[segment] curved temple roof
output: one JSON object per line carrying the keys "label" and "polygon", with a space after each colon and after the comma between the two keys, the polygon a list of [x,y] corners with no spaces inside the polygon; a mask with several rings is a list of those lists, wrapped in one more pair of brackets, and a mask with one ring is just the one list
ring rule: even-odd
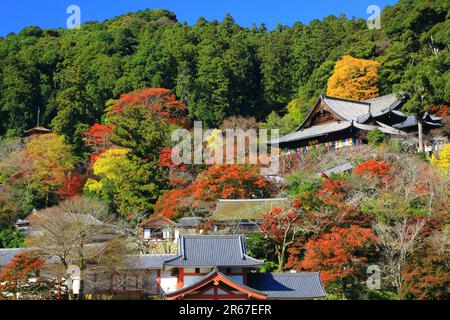
{"label": "curved temple roof", "polygon": [[217,268],[214,268],[211,272],[190,285],[169,293],[164,294],[167,300],[173,300],[183,296],[188,293],[199,289],[205,286],[210,283],[214,283],[214,285],[218,285],[221,282],[253,298],[260,299],[267,299],[268,294],[266,293],[250,287],[241,283],[238,283],[228,277],[224,273],[219,272]]}
{"label": "curved temple roof", "polygon": [[172,259],[165,261],[164,266],[181,267],[189,266],[202,267],[259,267],[263,265],[263,261],[252,258],[246,254],[245,240],[244,236],[239,235],[205,236],[197,235],[195,236],[181,236],[178,243],[178,256]]}

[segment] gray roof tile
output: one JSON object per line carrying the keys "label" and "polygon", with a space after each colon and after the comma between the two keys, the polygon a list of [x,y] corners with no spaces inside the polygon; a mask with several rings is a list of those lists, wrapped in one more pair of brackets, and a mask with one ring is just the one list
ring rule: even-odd
{"label": "gray roof tile", "polygon": [[198,227],[202,222],[202,218],[198,217],[184,217],[180,219],[177,225],[179,227]]}
{"label": "gray roof tile", "polygon": [[138,269],[162,269],[165,261],[170,260],[178,256],[174,254],[143,254],[141,255],[134,255],[129,257],[128,262],[133,268]]}
{"label": "gray roof tile", "polygon": [[196,286],[200,283],[217,275],[219,275],[223,277],[231,282],[235,283],[236,285],[240,287],[248,290],[252,292],[267,296],[267,293],[258,290],[241,283],[238,283],[224,274],[220,272],[219,272],[217,268],[214,268],[210,273],[202,277],[193,283],[180,289],[165,294],[166,296],[169,295],[175,295],[183,292],[188,291]]}
{"label": "gray roof tile", "polygon": [[369,114],[370,117],[370,103],[349,100],[332,97],[324,96],[322,98],[326,105],[330,107],[334,112],[343,118],[348,121],[358,121],[358,119],[366,118]]}
{"label": "gray roof tile", "polygon": [[167,261],[164,265],[169,266],[222,267],[244,266],[251,267],[258,267],[263,265],[263,261],[252,258],[246,254],[245,239],[243,235],[200,236],[180,236],[178,244],[178,257]]}
{"label": "gray roof tile", "polygon": [[386,95],[363,101],[369,103],[370,103],[370,112],[373,117],[377,117],[382,115],[388,112],[392,109],[398,106],[398,103],[402,101],[398,99],[396,94],[394,93],[392,94]]}
{"label": "gray roof tile", "polygon": [[284,143],[299,140],[317,137],[321,136],[328,133],[337,132],[350,128],[352,125],[352,121],[343,121],[339,122],[334,122],[318,125],[313,126],[308,128],[299,130],[286,135],[274,140],[270,141],[271,144],[278,143]]}
{"label": "gray roof tile", "polygon": [[247,285],[257,290],[267,293],[269,299],[307,299],[325,297],[326,293],[320,279],[319,273],[302,272],[300,273],[252,273],[248,274]]}
{"label": "gray roof tile", "polygon": [[4,266],[10,263],[14,257],[14,256],[18,254],[26,251],[28,249],[22,248],[3,248],[1,249],[0,250],[0,266]]}

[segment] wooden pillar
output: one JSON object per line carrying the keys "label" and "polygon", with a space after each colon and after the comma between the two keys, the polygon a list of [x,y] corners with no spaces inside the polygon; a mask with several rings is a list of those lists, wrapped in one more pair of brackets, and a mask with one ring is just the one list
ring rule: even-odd
{"label": "wooden pillar", "polygon": [[159,270],[157,270],[157,295],[159,298],[160,294],[161,278],[161,271]]}
{"label": "wooden pillar", "polygon": [[179,268],[178,279],[177,285],[177,289],[179,289],[183,288],[184,284],[184,268]]}

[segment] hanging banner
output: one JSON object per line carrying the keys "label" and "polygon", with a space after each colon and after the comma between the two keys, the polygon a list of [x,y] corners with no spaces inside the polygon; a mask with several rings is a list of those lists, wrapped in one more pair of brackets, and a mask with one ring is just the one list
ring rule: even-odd
{"label": "hanging banner", "polygon": [[338,140],[334,141],[317,144],[311,146],[307,146],[296,148],[285,148],[281,150],[281,155],[297,154],[306,153],[314,149],[324,148],[328,150],[338,149],[351,146],[358,146],[362,144],[360,139],[356,138],[348,138],[346,139]]}

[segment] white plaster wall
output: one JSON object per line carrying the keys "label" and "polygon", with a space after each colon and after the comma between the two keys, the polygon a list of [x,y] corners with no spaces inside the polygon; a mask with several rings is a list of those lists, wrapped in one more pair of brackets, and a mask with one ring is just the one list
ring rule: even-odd
{"label": "white plaster wall", "polygon": [[171,272],[169,271],[161,271],[161,288],[163,291],[164,292],[171,292],[176,290],[177,288],[177,282],[178,280],[176,276],[171,276]]}

